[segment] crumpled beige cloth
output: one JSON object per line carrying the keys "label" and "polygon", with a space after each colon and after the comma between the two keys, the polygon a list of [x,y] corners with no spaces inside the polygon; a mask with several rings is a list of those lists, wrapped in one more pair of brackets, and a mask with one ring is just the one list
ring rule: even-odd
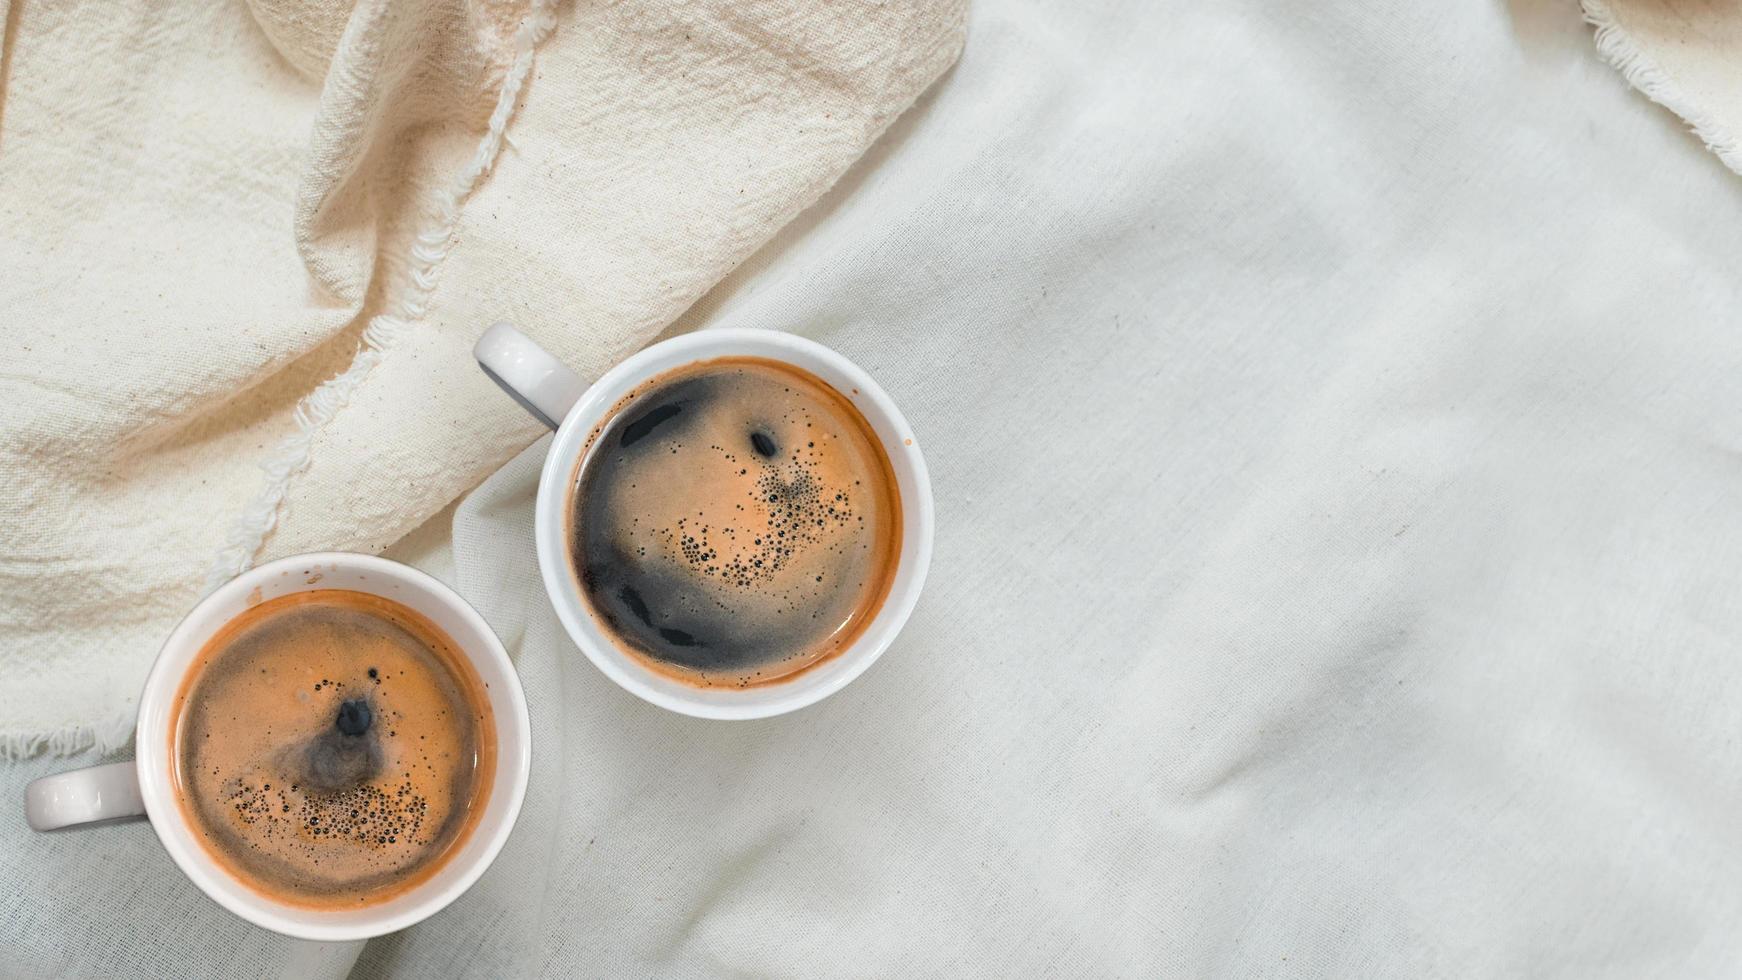
{"label": "crumpled beige cloth", "polygon": [[1582,0],[1587,20],[1595,26],[1598,49],[1642,93],[1676,113],[1732,171],[1742,172],[1742,48],[1742,4],[1733,0]]}
{"label": "crumpled beige cloth", "polygon": [[475,369],[468,348],[489,321],[511,318],[591,377],[646,342],[822,192],[955,59],[964,38],[964,0],[823,4],[802,0],[632,0],[556,3],[551,0],[152,0],[0,0],[6,47],[0,67],[0,706],[0,756],[124,743],[140,685],[159,643],[207,585],[262,557],[321,549],[381,550],[526,446],[540,431]]}

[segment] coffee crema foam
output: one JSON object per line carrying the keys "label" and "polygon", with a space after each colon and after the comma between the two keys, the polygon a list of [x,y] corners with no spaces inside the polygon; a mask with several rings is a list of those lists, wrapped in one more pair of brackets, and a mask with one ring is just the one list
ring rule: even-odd
{"label": "coffee crema foam", "polygon": [[688,364],[648,380],[624,397],[593,435],[577,467],[569,508],[570,565],[595,619],[620,647],[653,670],[700,687],[746,687],[785,680],[847,648],[869,624],[890,590],[899,556],[901,513],[893,469],[876,434],[852,402],[816,376],[788,364],[760,358],[729,357]]}
{"label": "coffee crema foam", "polygon": [[366,593],[328,588],[282,596],[248,609],[219,632],[197,656],[177,697],[171,747],[179,802],[209,854],[248,887],[282,903],[317,908],[353,908],[386,900],[428,879],[465,840],[483,810],[495,763],[494,723],[483,683],[459,649],[429,620],[399,603]]}

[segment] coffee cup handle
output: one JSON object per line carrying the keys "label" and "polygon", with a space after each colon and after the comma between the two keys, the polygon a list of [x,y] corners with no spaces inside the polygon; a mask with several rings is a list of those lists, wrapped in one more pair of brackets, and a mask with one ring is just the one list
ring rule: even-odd
{"label": "coffee cup handle", "polygon": [[25,811],[28,825],[36,831],[54,830],[75,825],[140,816],[146,813],[135,762],[128,761],[65,772],[37,779],[27,786],[25,794]]}
{"label": "coffee cup handle", "polygon": [[507,322],[500,322],[487,329],[474,346],[474,354],[482,370],[520,405],[547,427],[556,429],[587,388],[576,374],[533,340]]}

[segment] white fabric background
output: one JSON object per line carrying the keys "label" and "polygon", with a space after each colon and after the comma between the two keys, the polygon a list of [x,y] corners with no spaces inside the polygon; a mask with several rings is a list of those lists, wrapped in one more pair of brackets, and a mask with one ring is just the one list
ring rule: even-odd
{"label": "white fabric background", "polygon": [[[268,973],[374,976],[860,975],[1721,976],[1742,962],[1742,767],[1738,765],[1742,616],[1742,334],[1736,328],[1742,187],[1673,120],[1600,63],[1572,4],[1051,3],[982,0],[962,62],[833,194],[696,308],[680,326],[751,325],[796,330],[840,348],[884,380],[924,439],[940,505],[936,563],[915,619],[883,661],[841,695],[790,717],[736,725],[689,720],[646,705],[610,685],[565,641],[537,586],[528,533],[536,457],[519,457],[457,509],[450,566],[433,529],[424,558],[478,605],[517,656],[534,712],[536,772],[519,829],[481,885],[427,924],[357,949],[297,947],[228,919],[177,875],[145,826],[33,837],[17,818],[0,838],[0,944],[15,975]],[[8,767],[11,786],[60,762]]]}

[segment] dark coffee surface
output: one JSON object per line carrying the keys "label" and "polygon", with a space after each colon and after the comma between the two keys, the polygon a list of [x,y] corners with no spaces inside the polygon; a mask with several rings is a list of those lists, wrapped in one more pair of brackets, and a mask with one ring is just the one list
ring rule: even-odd
{"label": "dark coffee surface", "polygon": [[482,686],[451,640],[415,612],[381,597],[341,590],[318,590],[273,599],[242,614],[201,651],[179,696],[174,753],[180,802],[211,853],[249,887],[290,904],[345,907],[381,901],[428,877],[468,832],[494,764],[493,728]]}
{"label": "dark coffee surface", "polygon": [[895,568],[901,520],[894,478],[881,445],[851,401],[809,373],[762,359],[728,358],[691,364],[659,376],[631,394],[599,431],[582,462],[571,508],[571,554],[578,580],[596,618],[622,647],[663,673],[703,686],[745,686],[779,680],[840,651],[862,631],[887,593]]}

